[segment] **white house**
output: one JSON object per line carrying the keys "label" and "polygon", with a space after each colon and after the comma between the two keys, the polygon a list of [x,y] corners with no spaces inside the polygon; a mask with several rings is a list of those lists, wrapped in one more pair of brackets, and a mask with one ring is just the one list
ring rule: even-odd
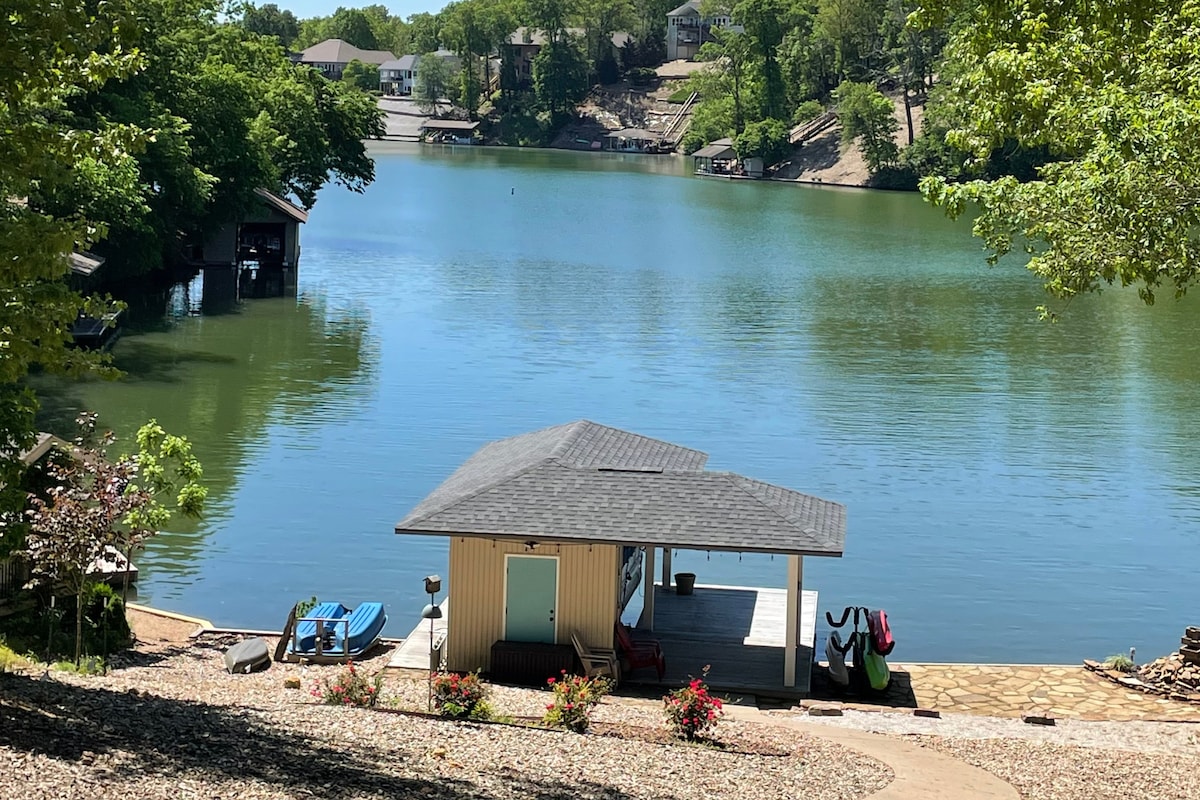
{"label": "white house", "polygon": [[[397,59],[384,62],[380,66],[380,90],[384,95],[395,96],[410,96],[413,92],[422,56],[409,54]],[[452,51],[440,49],[431,55],[444,61],[451,72],[456,71],[460,65],[460,58]]]}
{"label": "white house", "polygon": [[667,59],[671,61],[679,59],[692,60],[696,57],[702,44],[713,39],[711,32],[713,28],[733,27],[731,18],[726,12],[718,12],[711,16],[702,16],[699,0],[688,0],[684,4],[668,12],[666,37]]}

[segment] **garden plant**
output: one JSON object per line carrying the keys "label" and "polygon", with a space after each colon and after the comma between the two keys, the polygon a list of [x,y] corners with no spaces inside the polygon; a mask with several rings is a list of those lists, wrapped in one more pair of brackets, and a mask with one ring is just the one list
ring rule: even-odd
{"label": "garden plant", "polygon": [[323,677],[313,685],[312,694],[326,704],[363,707],[375,707],[382,689],[383,674],[376,674],[372,679],[365,676],[350,660],[342,671],[334,678]]}
{"label": "garden plant", "polygon": [[[664,709],[668,725],[676,736],[691,741],[708,737],[724,713],[722,701],[712,694],[702,679],[693,678],[687,686],[676,690],[663,697]],[[703,674],[707,674],[707,666]]]}
{"label": "garden plant", "polygon": [[547,705],[543,721],[546,725],[565,728],[578,733],[586,732],[590,724],[590,716],[593,709],[612,688],[611,682],[604,678],[591,678],[570,674],[563,670],[560,678],[550,677],[547,682],[553,694],[553,701]]}

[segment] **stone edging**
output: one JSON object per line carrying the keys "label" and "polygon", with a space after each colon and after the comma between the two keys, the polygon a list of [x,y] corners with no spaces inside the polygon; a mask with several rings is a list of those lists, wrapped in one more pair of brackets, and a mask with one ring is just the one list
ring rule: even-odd
{"label": "stone edging", "polygon": [[1113,670],[1106,669],[1102,664],[1091,660],[1086,660],[1082,663],[1087,670],[1124,688],[1165,697],[1176,701],[1200,705],[1200,693],[1194,693],[1186,694],[1179,692],[1167,690],[1144,682],[1133,676]]}

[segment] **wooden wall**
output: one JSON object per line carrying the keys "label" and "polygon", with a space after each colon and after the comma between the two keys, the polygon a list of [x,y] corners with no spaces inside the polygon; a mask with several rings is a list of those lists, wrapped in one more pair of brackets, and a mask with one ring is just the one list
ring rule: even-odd
{"label": "wooden wall", "polygon": [[543,543],[535,551],[527,551],[522,542],[458,537],[450,541],[449,572],[448,668],[458,671],[489,670],[491,645],[504,636],[505,554],[558,556],[558,607],[556,611],[558,644],[570,644],[570,632],[576,629],[590,646],[612,647],[613,629],[617,616],[617,590],[619,547],[612,545],[580,545]]}

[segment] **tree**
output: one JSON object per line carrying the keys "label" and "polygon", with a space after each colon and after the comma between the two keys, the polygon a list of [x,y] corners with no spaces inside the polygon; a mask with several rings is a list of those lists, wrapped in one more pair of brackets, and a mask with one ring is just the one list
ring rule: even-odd
{"label": "tree", "polygon": [[415,70],[413,96],[420,109],[426,113],[436,115],[439,100],[447,96],[452,76],[447,62],[432,52],[418,58]]}
{"label": "tree", "polygon": [[[734,131],[740,133],[745,126],[746,110],[745,98],[748,68],[752,60],[751,43],[750,39],[745,33],[729,28],[713,30],[714,40],[701,46],[699,56],[701,60],[713,61],[717,70],[728,76],[727,89],[732,98]],[[700,92],[704,97],[715,98],[717,94],[711,92]]]}
{"label": "tree", "polygon": [[[991,251],[991,263],[1020,245],[1028,258],[1027,265],[1053,297],[1067,299],[1114,284],[1135,286],[1148,305],[1164,287],[1179,298],[1196,280],[1200,254],[1200,154],[1195,145],[1200,128],[1200,41],[1193,32],[1200,26],[1200,1],[1147,0],[1096,5],[993,2],[981,4],[956,28],[945,54],[953,70],[952,96],[958,125],[946,135],[951,143],[973,155],[976,168],[1005,141],[1027,148],[1045,148],[1051,160],[1037,170],[1036,179],[1023,183],[1010,177],[954,185],[933,176],[921,182],[924,195],[954,217],[979,204],[974,230]],[[924,19],[938,21],[931,4]]]}
{"label": "tree", "polygon": [[325,27],[326,38],[334,38],[341,39],[356,47],[367,50],[377,50],[379,46],[370,18],[362,10],[339,7],[329,19]]}
{"label": "tree", "polygon": [[[135,46],[138,26],[133,12],[120,0],[98,5],[82,0],[45,3],[40,0],[7,0],[0,32],[0,169],[0,350],[0,483],[14,487],[24,466],[18,454],[33,441],[36,398],[22,382],[33,366],[55,373],[76,373],[103,369],[104,357],[67,347],[70,328],[85,307],[97,318],[110,309],[101,299],[87,303],[67,286],[68,253],[91,246],[105,234],[103,220],[74,209],[64,215],[47,209],[40,195],[66,193],[81,179],[104,188],[112,205],[137,205],[140,189],[135,154],[150,138],[142,125],[114,122],[94,127],[83,126],[69,111],[69,104],[83,94],[135,73],[145,62]],[[6,491],[7,511],[16,512],[23,500],[17,492]]]}
{"label": "tree", "polygon": [[281,46],[288,47],[298,38],[300,31],[299,21],[290,10],[282,10],[274,3],[269,3],[257,8],[252,4],[247,5],[242,17],[241,24],[246,30],[257,34],[276,38]]}
{"label": "tree", "polygon": [[742,23],[756,61],[759,75],[759,119],[774,118],[783,118],[787,116],[786,90],[778,57],[778,50],[791,23],[789,4],[781,0],[741,0],[734,9],[733,17]]}
{"label": "tree", "polygon": [[567,110],[572,109],[586,96],[588,88],[588,70],[586,58],[576,43],[569,36],[549,41],[539,49],[533,60],[532,69],[535,95],[539,104],[554,117]]}
{"label": "tree", "polygon": [[887,167],[894,166],[899,155],[899,149],[895,141],[895,134],[899,129],[892,102],[870,85],[845,81],[834,92],[838,116],[842,126],[842,142],[847,145],[861,138],[860,144],[870,172],[874,174]]}
{"label": "tree", "polygon": [[[30,564],[33,584],[64,586],[76,597],[75,663],[79,664],[82,643],[83,599],[92,564],[112,560],[113,551],[122,553],[127,560],[177,512],[193,518],[201,513],[207,492],[199,483],[203,471],[186,438],[168,435],[153,419],[137,433],[138,452],[110,460],[107,449],[115,440],[110,431],[96,437],[94,414],[83,414],[77,420],[80,432],[70,456],[50,461],[49,473],[54,482],[45,497],[33,496],[29,512],[30,522],[23,554]],[[168,505],[163,502],[170,493],[175,495]]]}
{"label": "tree", "polygon": [[585,53],[593,76],[599,73],[601,63],[613,59],[613,49],[612,36],[616,31],[627,29],[633,17],[633,8],[631,0],[577,0],[574,11],[577,23],[584,29],[583,39]]}
{"label": "tree", "polygon": [[343,72],[342,82],[366,91],[377,91],[379,87],[379,67],[374,64],[365,64],[355,58],[349,62]]}
{"label": "tree", "polygon": [[408,16],[408,26],[412,50],[418,53],[434,52],[440,47],[440,22],[438,17],[426,12],[422,12]]}
{"label": "tree", "polygon": [[768,119],[746,125],[745,130],[734,139],[734,147],[739,158],[760,157],[767,167],[778,163],[788,156],[791,151],[788,125],[777,119]]}
{"label": "tree", "polygon": [[113,192],[107,174],[85,169],[76,170],[72,180],[31,194],[48,210],[64,218],[81,210],[108,223],[108,240],[95,246],[98,253],[110,257],[104,271],[111,280],[160,269],[178,257],[180,233],[199,237],[257,206],[256,187],[295,194],[303,205],[311,206],[320,187],[332,180],[359,191],[373,178],[373,166],[361,140],[382,135],[380,112],[372,98],[346,85],[326,80],[310,68],[293,65],[273,41],[247,36],[239,26],[221,24],[208,0],[141,0],[140,35],[136,42],[145,58],[141,71],[73,100],[75,124],[97,131],[115,123],[154,125],[155,135],[131,161],[133,196]]}

